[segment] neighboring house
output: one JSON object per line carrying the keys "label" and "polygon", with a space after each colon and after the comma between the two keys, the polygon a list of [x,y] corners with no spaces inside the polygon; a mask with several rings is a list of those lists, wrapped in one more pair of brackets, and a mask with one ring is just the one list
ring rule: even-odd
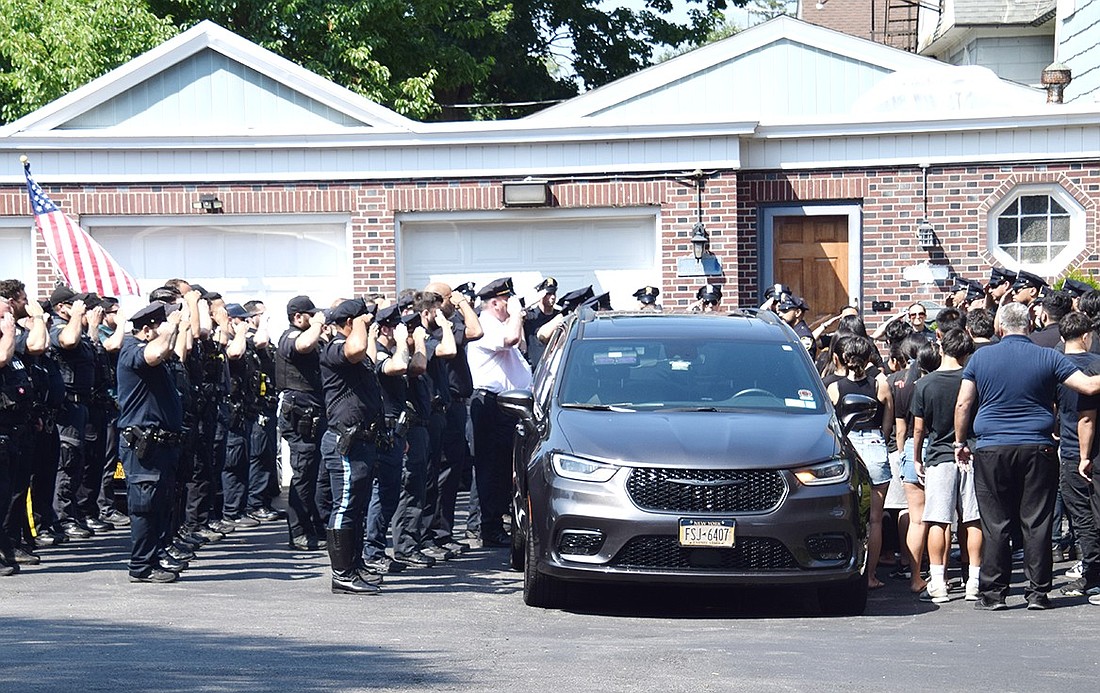
{"label": "neighboring house", "polygon": [[[787,283],[824,313],[855,300],[870,314],[873,302],[938,298],[949,274],[984,279],[991,263],[1026,268],[1052,279],[1072,268],[1100,270],[1096,236],[1100,170],[1100,108],[1090,103],[1047,105],[1043,91],[1001,80],[978,68],[953,68],[933,60],[783,16],[523,119],[503,122],[418,123],[406,119],[207,22],[0,131],[0,247],[0,275],[25,277],[43,295],[55,277],[40,243],[34,240],[17,156],[27,154],[48,191],[150,289],[170,276],[186,276],[235,299],[264,298],[270,307],[304,291],[318,300],[421,286],[431,279],[458,282],[510,275],[528,297],[541,275],[555,275],[565,290],[593,282],[610,293],[615,307],[631,306],[638,286],[658,284],[666,308],[685,307],[703,283],[724,284],[727,306],[757,304],[764,286]],[[701,219],[713,257],[695,263],[691,237]],[[224,213],[211,215],[195,207],[205,195],[218,197]],[[530,197],[506,204],[504,188],[517,182]]]}

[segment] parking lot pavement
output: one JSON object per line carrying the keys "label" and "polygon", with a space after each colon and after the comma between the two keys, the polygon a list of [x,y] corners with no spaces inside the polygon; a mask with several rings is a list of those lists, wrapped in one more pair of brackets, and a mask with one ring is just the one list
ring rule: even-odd
{"label": "parking lot pavement", "polygon": [[[909,688],[1035,690],[1092,689],[1098,654],[1087,642],[1100,624],[1100,610],[1078,599],[1058,598],[1052,612],[1027,612],[1017,592],[1007,613],[980,613],[960,598],[941,606],[914,601],[902,581],[873,592],[866,617],[829,619],[817,615],[812,595],[785,591],[600,587],[573,592],[568,610],[548,611],[523,606],[521,575],[507,570],[505,550],[478,550],[433,568],[386,577],[385,594],[365,598],[329,593],[326,555],[287,550],[284,525],[276,523],[237,532],[204,550],[177,584],[129,584],[125,567],[128,536],[118,531],[42,552],[44,562],[0,583],[0,691],[351,691],[356,690],[555,691],[901,690]],[[1058,586],[1069,564],[1058,564]]]}

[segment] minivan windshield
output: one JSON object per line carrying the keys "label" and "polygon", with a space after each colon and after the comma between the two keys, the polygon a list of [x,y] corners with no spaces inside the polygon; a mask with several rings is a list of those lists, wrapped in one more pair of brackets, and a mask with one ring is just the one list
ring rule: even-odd
{"label": "minivan windshield", "polygon": [[560,382],[559,403],[566,408],[605,410],[664,409],[703,411],[755,408],[804,413],[821,413],[824,409],[824,394],[820,379],[799,347],[790,343],[687,339],[602,339],[582,340],[572,345]]}

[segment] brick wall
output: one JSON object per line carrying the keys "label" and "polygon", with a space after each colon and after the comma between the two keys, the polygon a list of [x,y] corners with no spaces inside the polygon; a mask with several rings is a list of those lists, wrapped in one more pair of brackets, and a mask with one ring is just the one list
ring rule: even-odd
{"label": "brick wall", "polygon": [[[722,264],[723,277],[677,277],[677,260],[691,255],[690,234],[697,217],[696,189],[691,181],[670,177],[556,181],[550,184],[556,208],[658,207],[663,305],[674,308],[690,305],[698,288],[709,281],[723,286],[727,306],[754,304],[759,286],[757,213],[761,205],[786,202],[815,203],[855,202],[862,206],[863,288],[866,310],[873,300],[892,300],[896,305],[920,299],[943,299],[943,288],[923,286],[902,276],[905,268],[924,261],[946,266],[950,273],[984,281],[993,260],[986,245],[987,211],[1019,183],[1058,182],[1086,208],[1086,249],[1069,264],[1100,275],[1100,258],[1097,254],[1097,202],[1100,198],[1100,162],[1051,165],[932,166],[928,171],[928,216],[942,245],[929,251],[917,245],[915,229],[923,214],[922,170],[917,167],[794,172],[721,172],[707,181],[703,196],[703,220],[711,238],[711,248]],[[47,191],[65,212],[75,215],[203,214],[190,207],[200,194],[214,193],[224,202],[226,214],[303,213],[341,213],[350,215],[354,292],[395,292],[394,216],[405,211],[502,210],[501,180],[480,180],[459,182],[441,182],[179,186],[47,186]],[[30,216],[23,187],[0,188],[0,216]],[[53,284],[52,265],[40,243],[37,249],[40,287]]]}
{"label": "brick wall", "polygon": [[898,0],[824,0],[824,4],[818,9],[818,0],[804,0],[801,18],[806,22],[854,36],[905,49],[910,42],[902,34],[915,30],[915,25],[902,20],[916,17],[916,7]]}
{"label": "brick wall", "polygon": [[[395,215],[402,212],[486,210],[503,210],[501,180],[481,180],[457,182],[441,182],[245,185],[129,186],[43,186],[60,208],[78,220],[83,215],[205,215],[191,206],[203,194],[214,194],[223,202],[225,214],[342,213],[351,216],[351,246],[349,251],[353,267],[353,290],[357,293],[396,293],[395,245],[394,241]],[[697,217],[696,189],[691,182],[669,177],[645,179],[559,181],[551,184],[555,208],[583,208],[661,207],[658,215],[662,282],[662,303],[668,306],[685,306],[694,300],[695,292],[707,279],[677,277],[677,259],[691,255],[690,234]],[[704,194],[704,221],[711,236],[711,247],[717,256],[730,259],[725,276],[710,279],[716,283],[737,282],[739,273],[733,261],[737,256],[736,178],[728,174],[708,180]],[[30,211],[24,188],[0,188],[0,216],[29,216]],[[50,287],[57,278],[42,242],[36,244],[39,287]]]}
{"label": "brick wall", "polygon": [[[1042,165],[931,166],[928,170],[928,218],[936,230],[939,246],[928,250],[917,245],[916,226],[924,216],[923,172],[917,167],[893,169],[858,169],[812,173],[758,172],[742,174],[739,187],[740,268],[749,276],[756,275],[757,212],[762,204],[792,202],[805,204],[856,201],[862,205],[863,282],[864,310],[868,311],[872,300],[891,300],[898,306],[917,300],[945,298],[943,286],[929,287],[903,277],[904,268],[923,262],[945,266],[950,274],[985,281],[994,261],[987,245],[988,210],[1020,184],[1058,182],[1085,208],[1085,249],[1072,260],[1066,270],[1077,268],[1100,275],[1100,257],[1097,253],[1097,202],[1100,198],[1100,162]],[[741,284],[741,301],[746,304],[755,300],[757,286],[752,283]],[[1046,277],[1053,282],[1059,277]]]}

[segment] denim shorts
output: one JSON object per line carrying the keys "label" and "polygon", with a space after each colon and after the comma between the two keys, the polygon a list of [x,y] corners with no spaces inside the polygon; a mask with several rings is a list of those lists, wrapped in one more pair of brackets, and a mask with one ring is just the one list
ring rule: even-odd
{"label": "denim shorts", "polygon": [[849,439],[861,457],[870,475],[872,485],[876,486],[888,483],[892,477],[888,456],[887,446],[881,431],[873,430],[871,431],[853,431],[849,433]]}
{"label": "denim shorts", "polygon": [[[915,469],[913,439],[909,438],[905,442],[902,452],[901,459],[901,472],[902,480],[906,483],[923,486],[923,482],[918,477]],[[927,456],[928,445],[926,440],[924,451]]]}

